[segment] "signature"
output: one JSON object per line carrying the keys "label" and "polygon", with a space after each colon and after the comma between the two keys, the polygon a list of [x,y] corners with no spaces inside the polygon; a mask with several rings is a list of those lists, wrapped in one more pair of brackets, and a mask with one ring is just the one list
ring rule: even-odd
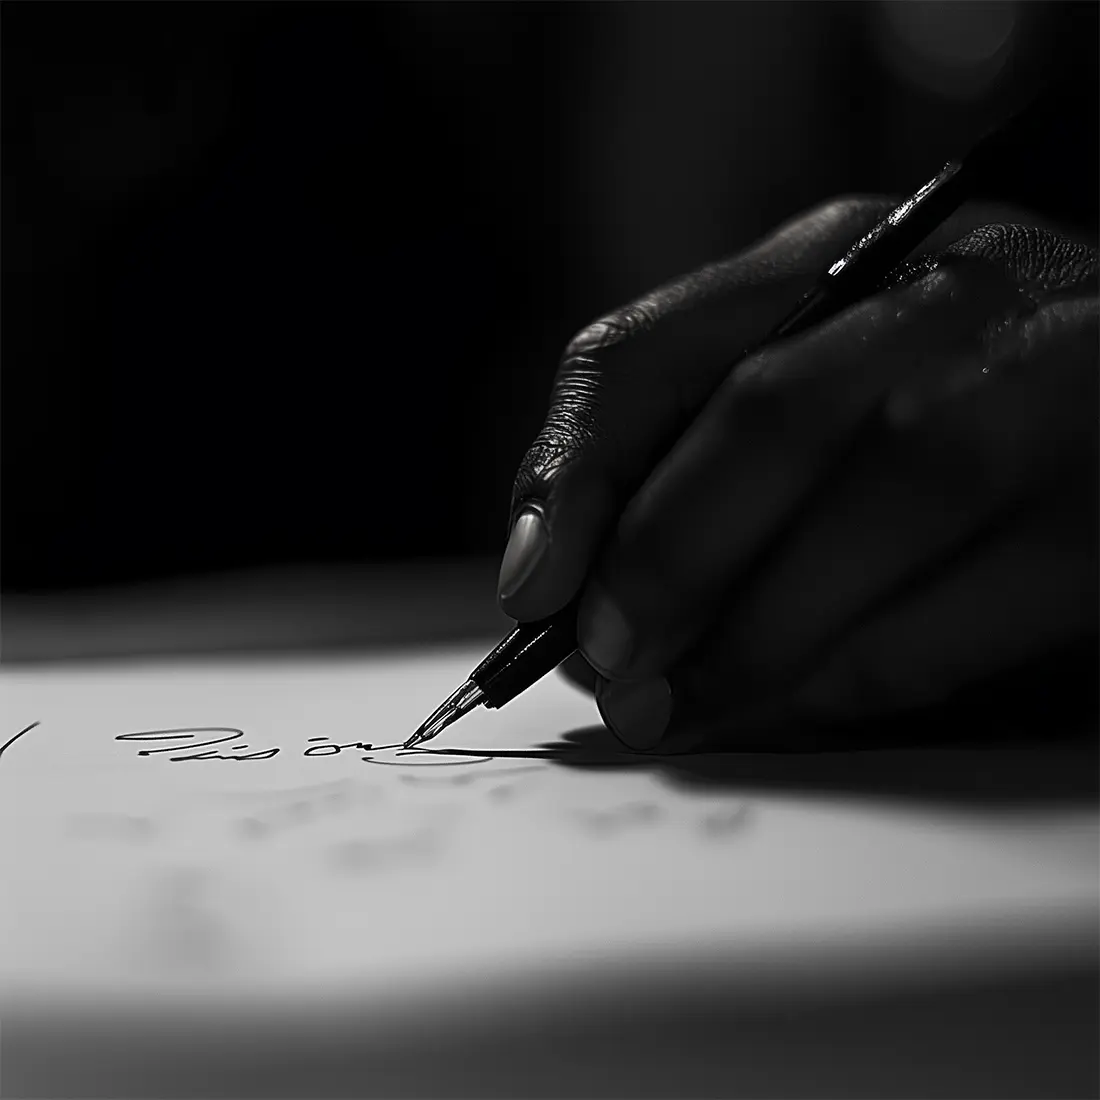
{"label": "signature", "polygon": [[[118,734],[114,740],[129,743],[168,742],[161,747],[139,749],[137,755],[145,757],[163,754],[173,763],[198,760],[247,761],[270,759],[283,751],[281,747],[254,749],[244,741],[244,730],[234,727],[178,727]],[[400,758],[416,757],[420,766],[463,766],[486,761],[493,757],[483,753],[406,748],[402,742],[380,745],[365,741],[334,742],[329,737],[316,736],[307,738],[307,746],[301,754],[308,757],[336,756],[346,751],[356,751],[367,754],[360,757],[363,762],[389,766],[410,765],[413,761]],[[456,756],[464,757],[459,760],[439,760],[428,763],[423,757]],[[395,759],[379,759],[374,754],[383,751],[394,751]]]}
{"label": "signature", "polygon": [[[212,751],[190,752],[195,749],[209,749],[213,746],[225,747],[243,737],[245,731],[231,727],[185,727],[120,734],[114,740],[126,742],[146,742],[169,741],[177,742],[162,748],[140,749],[137,755],[145,757],[163,753],[180,752],[180,742],[186,742],[187,755],[170,756],[169,760],[173,762],[192,760],[249,760],[270,759],[282,750],[277,747],[244,753],[239,751],[250,747],[246,744],[234,744],[231,752]],[[195,735],[222,734],[226,735],[202,741],[193,741]]]}
{"label": "signature", "polygon": [[[544,746],[539,748],[514,750],[498,749],[484,750],[455,748],[433,749],[420,747],[406,748],[403,742],[379,744],[361,740],[338,742],[326,736],[308,737],[301,755],[309,757],[333,757],[345,752],[359,752],[361,762],[390,767],[462,767],[505,758],[525,760],[560,760],[578,755],[560,746]],[[164,744],[138,749],[137,755],[145,757],[167,754],[167,760],[173,763],[199,761],[254,761],[271,759],[284,751],[280,745],[256,750],[243,740],[246,732],[238,727],[201,726],[168,728],[121,733],[115,736],[116,741],[131,744]],[[616,753],[584,756],[582,762],[597,764],[639,763],[634,753]],[[0,745],[0,759],[23,736],[42,724],[36,720]],[[431,782],[425,778],[417,782]]]}

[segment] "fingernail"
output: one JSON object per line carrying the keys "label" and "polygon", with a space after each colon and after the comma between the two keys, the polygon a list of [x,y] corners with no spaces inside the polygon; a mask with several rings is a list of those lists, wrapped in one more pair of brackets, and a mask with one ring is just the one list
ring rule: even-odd
{"label": "fingernail", "polygon": [[617,681],[599,680],[597,688],[597,706],[606,725],[627,748],[637,751],[648,751],[659,745],[668,726],[672,711],[672,696],[670,686],[663,677],[640,681]]}
{"label": "fingernail", "polygon": [[513,598],[532,576],[548,546],[548,534],[540,512],[535,509],[524,509],[516,519],[503,557],[498,580],[498,598],[504,600]]}
{"label": "fingernail", "polygon": [[629,623],[617,605],[599,584],[592,582],[580,608],[578,626],[579,647],[586,658],[604,675],[614,677],[619,670],[624,669],[633,649],[633,633]]}

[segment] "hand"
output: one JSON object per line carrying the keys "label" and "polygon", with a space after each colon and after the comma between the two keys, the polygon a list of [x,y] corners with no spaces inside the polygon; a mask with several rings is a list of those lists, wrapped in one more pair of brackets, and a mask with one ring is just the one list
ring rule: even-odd
{"label": "hand", "polygon": [[601,714],[627,744],[673,750],[719,741],[728,747],[767,743],[783,728],[836,723],[938,703],[992,672],[1016,667],[1096,631],[1097,259],[1095,250],[1039,228],[985,224],[982,210],[964,211],[944,227],[892,285],[816,329],[739,362],[739,353],[776,323],[825,266],[893,206],[887,199],[836,201],[791,222],[748,251],[667,285],[581,331],[564,353],[546,422],[515,479],[512,534],[500,571],[503,610],[521,621],[543,618],[580,595],[579,645],[596,672]]}

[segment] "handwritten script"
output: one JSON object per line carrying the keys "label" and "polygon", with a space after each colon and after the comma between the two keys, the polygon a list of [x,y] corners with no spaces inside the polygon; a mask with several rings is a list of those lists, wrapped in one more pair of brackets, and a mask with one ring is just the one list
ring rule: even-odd
{"label": "handwritten script", "polygon": [[[255,761],[272,759],[284,750],[279,745],[255,750],[244,740],[244,730],[234,727],[178,727],[118,734],[114,739],[119,742],[142,744],[164,742],[160,747],[139,749],[137,755],[144,757],[166,754],[168,762],[217,761]],[[362,752],[362,762],[390,766],[419,766],[458,767],[486,762],[494,759],[496,754],[460,749],[443,750],[419,748],[406,749],[402,742],[376,745],[366,741],[336,742],[324,735],[306,738],[307,747],[301,752],[304,757],[333,757],[345,752]],[[0,760],[24,736],[42,724],[37,721],[28,725],[0,745]],[[392,759],[381,759],[376,753],[392,752]],[[501,755],[523,755],[505,752]]]}
{"label": "handwritten script", "polygon": [[[165,754],[168,761],[173,763],[204,760],[233,761],[253,761],[271,759],[283,751],[282,746],[254,749],[244,740],[244,730],[233,727],[180,727],[118,734],[115,741],[143,744],[155,742],[166,742],[162,747],[139,749],[137,755],[144,757]],[[407,749],[400,743],[378,745],[365,741],[336,742],[324,735],[306,738],[307,746],[300,754],[306,757],[332,757],[347,751],[363,753],[360,759],[364,762],[394,766],[414,762],[400,758],[416,758],[421,767],[426,763],[424,757],[459,756],[459,760],[433,761],[439,766],[463,766],[493,759],[489,755],[458,750]],[[384,751],[394,752],[395,759],[379,759],[375,754]]]}
{"label": "handwritten script", "polygon": [[25,727],[0,746],[0,758],[21,738],[26,734],[41,724],[37,720]]}
{"label": "handwritten script", "polygon": [[[348,753],[359,754],[359,761],[376,765],[395,767],[463,767],[502,759],[567,761],[573,764],[624,766],[645,766],[646,760],[629,751],[588,750],[565,744],[515,749],[428,748],[422,747],[405,748],[404,743],[377,744],[363,740],[338,741],[326,736],[307,737],[300,756],[315,758],[329,758]],[[285,752],[282,746],[255,748],[246,741],[244,729],[227,726],[194,726],[155,729],[116,734],[114,740],[124,744],[139,745],[137,755],[143,757],[165,756],[165,762],[178,763],[202,761],[235,762],[269,760]],[[0,766],[5,755],[28,733],[42,725],[37,721],[31,723],[0,745]]]}

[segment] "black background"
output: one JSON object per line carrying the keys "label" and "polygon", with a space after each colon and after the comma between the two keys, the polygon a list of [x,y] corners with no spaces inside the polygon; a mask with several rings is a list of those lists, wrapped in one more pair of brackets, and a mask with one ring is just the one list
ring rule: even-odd
{"label": "black background", "polygon": [[[1021,199],[1069,221],[1096,226],[1096,4],[474,4],[50,3],[10,0],[3,5],[3,583],[6,589],[60,587],[276,562],[366,561],[497,553],[503,544],[512,472],[541,420],[559,349],[582,323],[659,281],[747,244],[779,219],[839,192],[910,191],[1038,74],[1071,72],[1083,113],[1026,160],[998,197]],[[1015,21],[1011,65],[1000,72],[920,53],[924,30],[954,47],[996,16]]]}

